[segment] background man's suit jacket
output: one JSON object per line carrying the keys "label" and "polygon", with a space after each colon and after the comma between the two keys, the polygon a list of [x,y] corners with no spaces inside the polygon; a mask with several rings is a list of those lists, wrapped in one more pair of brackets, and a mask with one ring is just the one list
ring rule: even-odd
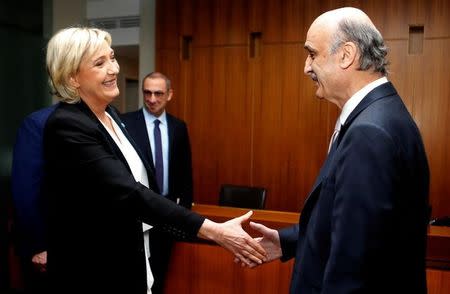
{"label": "background man's suit jacket", "polygon": [[[166,197],[173,201],[179,200],[179,204],[189,209],[191,208],[193,198],[192,167],[190,142],[187,127],[184,121],[180,120],[166,112],[168,128],[169,146],[169,193]],[[151,253],[150,262],[155,281],[152,290],[153,294],[163,293],[164,282],[169,262],[172,245],[172,237],[159,228],[155,228],[150,231],[150,249]],[[128,132],[133,138],[140,149],[144,157],[150,164],[154,170],[154,165],[151,148],[144,116],[142,108],[141,110],[123,114],[121,117],[125,125]]]}
{"label": "background man's suit jacket", "polygon": [[24,261],[31,262],[32,256],[47,249],[46,234],[46,215],[42,193],[42,188],[44,173],[43,136],[45,124],[49,116],[57,106],[53,105],[34,112],[26,117],[18,130],[14,147],[11,181],[15,212],[15,235],[17,239],[20,254]]}
{"label": "background man's suit jacket", "polygon": [[339,133],[337,149],[331,151],[324,164],[302,211],[299,224],[280,231],[283,259],[296,258],[291,284],[291,293],[426,293],[425,261],[426,230],[429,214],[428,201],[429,173],[425,151],[418,128],[391,83],[386,83],[372,90],[352,112]]}
{"label": "background man's suit jacket", "polygon": [[[186,238],[196,236],[204,218],[182,208],[135,181],[127,162],[120,150],[105,128],[83,101],[76,104],[61,103],[49,117],[44,132],[44,152],[47,165],[45,187],[48,192],[49,214],[48,273],[54,293],[146,293],[146,273],[142,226],[142,222],[157,226],[164,226],[175,234]],[[133,141],[126,131],[114,110],[109,107],[107,110],[133,145]],[[141,155],[149,177],[150,186],[155,185],[151,169]]]}
{"label": "background man's suit jacket", "polygon": [[[169,146],[169,193],[166,197],[175,202],[179,197],[179,204],[187,208],[191,208],[193,195],[191,151],[189,138],[187,128],[185,122],[173,116],[166,112],[168,128]],[[128,113],[122,114],[121,118],[125,125],[128,132],[134,140],[141,151],[144,157],[154,170],[154,165],[150,143],[142,108],[140,110]]]}

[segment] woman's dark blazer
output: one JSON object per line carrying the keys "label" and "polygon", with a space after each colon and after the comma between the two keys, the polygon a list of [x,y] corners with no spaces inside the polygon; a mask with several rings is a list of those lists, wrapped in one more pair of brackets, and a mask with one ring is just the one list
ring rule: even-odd
{"label": "woman's dark blazer", "polygon": [[[107,131],[85,103],[81,102],[76,104],[61,103],[49,118],[44,131],[44,148],[47,176],[45,180],[45,188],[48,192],[49,225],[48,246],[48,270],[51,286],[55,293],[146,293],[146,274],[142,222],[164,227],[179,237],[188,238],[195,236],[203,222],[204,218],[175,204],[135,181],[126,160]],[[107,111],[122,129],[130,141],[134,144],[124,128],[114,110],[109,106]],[[148,164],[145,162],[150,182],[154,178]]]}

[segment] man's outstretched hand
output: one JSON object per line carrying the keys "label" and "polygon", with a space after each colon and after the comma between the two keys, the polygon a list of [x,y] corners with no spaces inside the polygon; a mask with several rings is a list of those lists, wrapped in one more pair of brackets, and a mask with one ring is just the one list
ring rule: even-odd
{"label": "man's outstretched hand", "polygon": [[[267,254],[265,262],[270,262],[281,257],[282,253],[278,230],[277,231],[269,228],[263,225],[258,223],[250,222],[250,227],[255,230],[262,234],[262,237],[255,238],[254,240],[258,242],[264,249]],[[242,262],[240,258],[235,258],[235,263],[241,262],[241,266],[247,266],[253,268],[260,264],[255,262],[247,263]]]}
{"label": "man's outstretched hand", "polygon": [[249,212],[241,216],[235,218],[223,223],[216,223],[207,219],[205,221],[199,231],[198,237],[214,241],[223,247],[232,252],[237,259],[244,265],[251,266],[254,264],[261,264],[267,260],[266,252],[262,245],[257,240],[252,238],[248,233],[243,230],[242,223],[248,222],[253,212],[249,210]]}

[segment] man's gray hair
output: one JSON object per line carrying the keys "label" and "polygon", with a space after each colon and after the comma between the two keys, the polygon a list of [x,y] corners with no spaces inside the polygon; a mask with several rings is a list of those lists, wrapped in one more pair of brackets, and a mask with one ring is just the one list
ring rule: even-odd
{"label": "man's gray hair", "polygon": [[339,47],[346,42],[351,42],[355,43],[359,50],[360,54],[359,64],[360,64],[358,69],[364,71],[371,68],[374,72],[379,72],[386,77],[388,73],[387,67],[388,61],[386,57],[388,49],[381,35],[373,25],[355,20],[344,19],[339,22],[338,27],[332,38],[330,50],[331,54],[336,53]]}

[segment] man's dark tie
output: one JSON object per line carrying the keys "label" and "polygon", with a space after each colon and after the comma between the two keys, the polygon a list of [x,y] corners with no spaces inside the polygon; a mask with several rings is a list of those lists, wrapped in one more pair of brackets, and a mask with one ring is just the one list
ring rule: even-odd
{"label": "man's dark tie", "polygon": [[162,149],[161,134],[159,126],[160,122],[157,118],[154,122],[155,126],[154,127],[154,131],[155,163],[156,178],[159,189],[161,194],[163,193],[163,189],[164,177],[163,178],[164,173],[163,160]]}

